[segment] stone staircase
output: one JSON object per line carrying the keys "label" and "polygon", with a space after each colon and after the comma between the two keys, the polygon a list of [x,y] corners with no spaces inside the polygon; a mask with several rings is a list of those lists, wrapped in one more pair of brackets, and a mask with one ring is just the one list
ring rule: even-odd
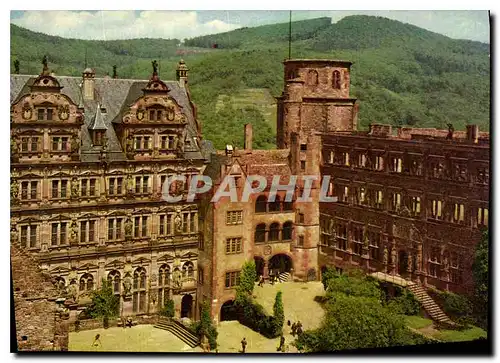
{"label": "stone staircase", "polygon": [[162,329],[170,332],[182,341],[192,348],[198,346],[200,342],[198,338],[192,330],[188,328],[178,321],[174,319],[160,318],[158,322],[153,326],[156,328]]}
{"label": "stone staircase", "polygon": [[288,272],[283,272],[278,275],[278,281],[281,283],[291,281],[291,274]]}
{"label": "stone staircase", "polygon": [[439,325],[447,327],[453,327],[456,325],[442,310],[435,302],[427,293],[423,287],[413,282],[409,282],[406,287],[410,291],[414,294],[416,298],[421,304],[430,317]]}

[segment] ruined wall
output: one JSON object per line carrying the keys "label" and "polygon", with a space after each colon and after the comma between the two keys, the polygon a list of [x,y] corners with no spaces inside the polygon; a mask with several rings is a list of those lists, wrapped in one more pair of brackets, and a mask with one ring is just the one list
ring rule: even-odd
{"label": "ruined wall", "polygon": [[14,244],[11,247],[11,263],[13,287],[16,330],[16,335],[19,351],[36,351],[59,350],[66,351],[68,347],[68,325],[64,315],[58,308],[55,300],[58,294],[49,277],[39,269],[38,262],[25,251]]}

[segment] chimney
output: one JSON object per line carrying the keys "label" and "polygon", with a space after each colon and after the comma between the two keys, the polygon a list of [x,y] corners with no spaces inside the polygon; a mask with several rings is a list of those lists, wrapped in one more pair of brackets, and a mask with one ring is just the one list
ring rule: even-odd
{"label": "chimney", "polygon": [[187,84],[188,80],[187,75],[189,70],[185,64],[185,60],[181,59],[177,67],[176,74],[177,81],[178,81],[181,88],[185,88]]}
{"label": "chimney", "polygon": [[251,152],[252,151],[252,147],[253,131],[252,124],[245,124],[244,127],[244,149]]}
{"label": "chimney", "polygon": [[83,98],[86,100],[94,100],[95,78],[95,71],[90,68],[86,68],[83,73]]}
{"label": "chimney", "polygon": [[117,66],[115,65],[113,65],[113,74],[112,78],[115,79],[119,78],[118,77],[117,72]]}
{"label": "chimney", "polygon": [[466,125],[466,129],[467,141],[474,143],[478,143],[479,129],[478,125]]}

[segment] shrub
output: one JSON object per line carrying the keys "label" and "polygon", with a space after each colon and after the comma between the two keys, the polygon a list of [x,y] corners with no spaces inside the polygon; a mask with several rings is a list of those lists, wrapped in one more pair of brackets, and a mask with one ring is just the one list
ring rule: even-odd
{"label": "shrub", "polygon": [[391,310],[393,309],[401,314],[408,315],[418,315],[420,312],[420,303],[416,298],[413,293],[405,289],[399,289],[399,294],[394,298],[390,299],[387,305]]}
{"label": "shrub", "polygon": [[210,347],[212,350],[217,348],[217,339],[218,333],[216,328],[214,325],[212,320],[210,316],[210,309],[208,301],[204,301],[202,304],[202,308],[200,321],[192,325],[192,327],[195,332],[200,339],[204,336],[206,336],[208,340]]}
{"label": "shrub", "polygon": [[92,292],[92,302],[86,311],[86,315],[87,315],[93,318],[103,318],[103,322],[105,329],[109,323],[108,319],[117,316],[119,312],[119,299],[114,293],[110,282],[103,278],[102,280],[100,289],[96,290]]}
{"label": "shrub", "polygon": [[285,319],[284,313],[284,309],[282,299],[282,292],[278,291],[275,298],[275,302],[273,308],[274,323],[275,327],[274,328],[275,332],[279,335],[281,335],[283,331],[283,327]]}
{"label": "shrub", "polygon": [[174,302],[172,299],[168,299],[165,303],[165,304],[161,309],[159,313],[162,316],[170,318],[174,317],[175,313],[175,309]]}

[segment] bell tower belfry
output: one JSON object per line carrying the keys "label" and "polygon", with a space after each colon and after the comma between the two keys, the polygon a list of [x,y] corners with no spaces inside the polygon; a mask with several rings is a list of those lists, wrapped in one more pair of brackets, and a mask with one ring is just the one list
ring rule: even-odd
{"label": "bell tower belfry", "polygon": [[350,72],[351,62],[336,60],[322,60],[293,59],[284,61],[284,89],[281,96],[277,98],[277,148],[289,148],[291,144],[291,133],[296,132],[301,143],[307,143],[308,136],[318,132],[346,131],[357,130],[357,110],[356,98],[350,97]]}

